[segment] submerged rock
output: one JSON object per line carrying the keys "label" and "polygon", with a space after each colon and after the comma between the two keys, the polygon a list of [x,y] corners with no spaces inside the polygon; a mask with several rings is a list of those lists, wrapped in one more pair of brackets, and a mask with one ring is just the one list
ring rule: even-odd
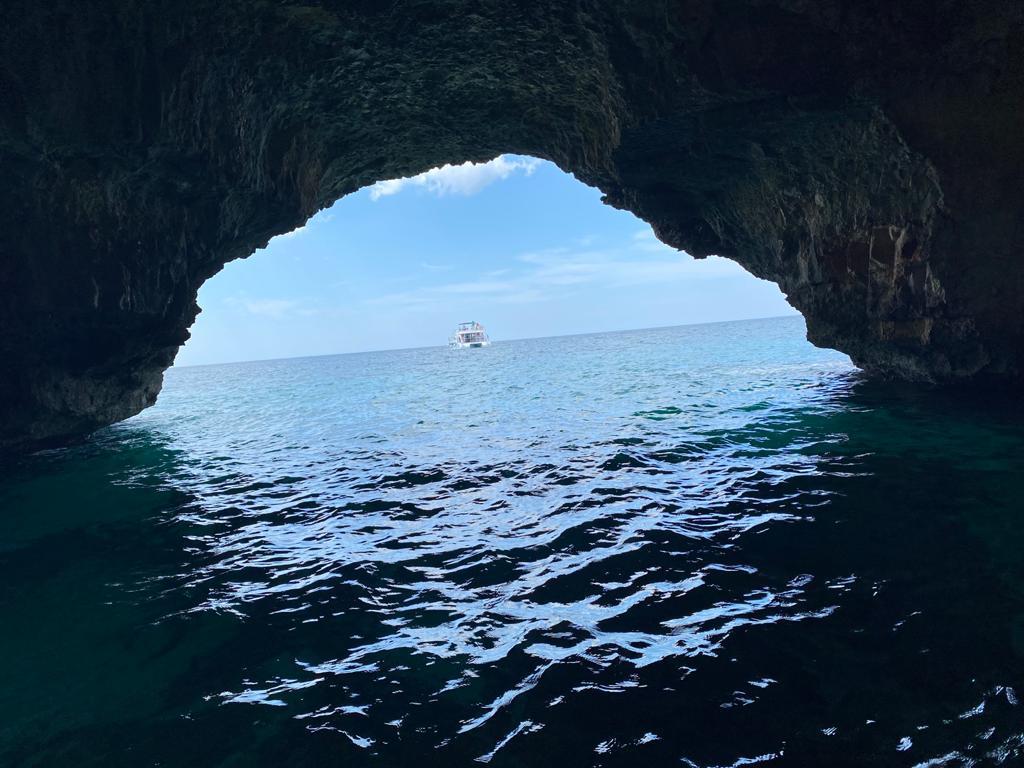
{"label": "submerged rock", "polygon": [[1014,0],[721,0],[581,0],[576,2],[432,0],[269,2],[196,0],[180,3],[7,0],[0,35],[0,247],[0,446],[17,447],[66,438],[132,415],[151,403],[196,314],[195,294],[203,281],[345,194],[378,180],[414,174],[436,165],[516,152],[546,158],[604,192],[606,202],[650,221],[661,239],[698,257],[713,253],[733,258],[757,276],[775,281],[806,318],[811,341],[843,350],[870,373],[926,381],[994,380],[1016,385],[1021,379],[1024,332],[1024,267],[1016,254],[1022,233],[1024,149],[1024,9]]}

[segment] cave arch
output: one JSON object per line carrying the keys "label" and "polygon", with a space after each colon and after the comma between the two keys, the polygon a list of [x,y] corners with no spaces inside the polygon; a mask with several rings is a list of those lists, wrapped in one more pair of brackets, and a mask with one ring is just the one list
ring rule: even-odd
{"label": "cave arch", "polygon": [[872,373],[920,380],[1019,379],[1024,333],[1024,271],[1014,249],[1024,230],[1024,146],[1017,119],[1024,100],[1024,9],[1009,0],[799,3],[788,0],[577,0],[573,2],[436,0],[145,3],[11,0],[0,38],[0,161],[9,182],[0,193],[0,356],[0,447],[22,447],[65,438],[132,415],[151,403],[196,311],[195,294],[202,281],[351,191],[381,179],[412,175],[446,162],[481,161],[505,152],[541,156],[603,191],[605,201],[649,221],[662,241],[697,256],[715,253],[734,258],[757,276],[777,283],[806,318],[811,341],[841,349]]}
{"label": "cave arch", "polygon": [[483,321],[494,340],[559,336],[776,317],[794,314],[776,285],[755,278],[733,262],[715,257],[697,261],[657,241],[650,228],[631,214],[602,205],[599,192],[541,160],[520,156],[500,156],[486,163],[440,167],[418,177],[384,181],[349,195],[315,215],[298,230],[271,239],[266,248],[230,264],[200,287],[196,301],[202,309],[175,359],[175,367],[445,345],[456,323],[469,317]]}

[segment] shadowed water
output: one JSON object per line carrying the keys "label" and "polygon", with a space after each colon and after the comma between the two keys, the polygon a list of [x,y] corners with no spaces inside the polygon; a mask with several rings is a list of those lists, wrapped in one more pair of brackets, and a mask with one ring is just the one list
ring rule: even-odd
{"label": "shadowed water", "polygon": [[494,765],[498,766],[981,765],[1018,762],[1024,752],[1024,591],[1023,416],[1011,403],[864,382],[843,356],[808,346],[798,318],[494,344],[485,350],[428,349],[171,370],[157,407],[74,448],[23,458],[0,474],[0,764],[16,766],[211,766]]}

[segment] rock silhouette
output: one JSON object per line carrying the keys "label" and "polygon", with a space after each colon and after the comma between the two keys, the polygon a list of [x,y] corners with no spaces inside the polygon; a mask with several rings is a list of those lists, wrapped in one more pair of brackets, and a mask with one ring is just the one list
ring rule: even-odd
{"label": "rock silhouette", "polygon": [[0,37],[0,447],[22,448],[66,439],[134,414],[154,401],[163,378],[197,313],[196,292],[205,279],[344,195],[380,179],[411,175],[444,163],[486,160],[506,151],[546,158],[603,192],[605,201],[649,221],[662,241],[695,255],[721,254],[779,285],[806,320],[812,342],[841,349],[872,374],[920,381],[1020,383],[1024,349],[1024,264],[1017,253],[1024,234],[1024,7],[1011,0],[574,0],[467,0],[98,2],[6,0]]}

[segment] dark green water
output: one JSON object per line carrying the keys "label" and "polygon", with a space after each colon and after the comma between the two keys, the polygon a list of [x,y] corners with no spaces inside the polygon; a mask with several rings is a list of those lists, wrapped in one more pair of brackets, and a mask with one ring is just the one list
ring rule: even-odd
{"label": "dark green water", "polygon": [[173,370],[157,407],[74,448],[26,457],[0,472],[0,766],[452,766],[489,762],[498,766],[983,765],[1020,763],[1024,748],[1024,512],[1024,417],[1014,402],[867,383],[837,354],[807,346],[799,318],[497,344],[483,351],[433,349]]}

